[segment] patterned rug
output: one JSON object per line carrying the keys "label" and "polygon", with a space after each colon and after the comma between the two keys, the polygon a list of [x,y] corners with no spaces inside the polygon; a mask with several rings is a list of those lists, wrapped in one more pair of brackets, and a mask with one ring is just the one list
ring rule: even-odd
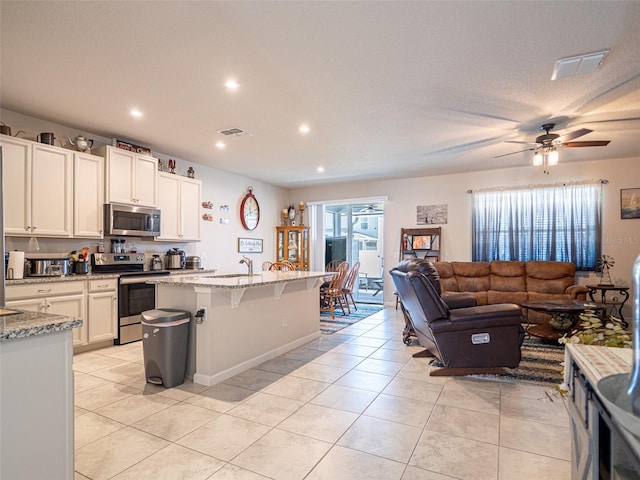
{"label": "patterned rug", "polygon": [[330,335],[371,315],[378,312],[384,308],[382,305],[357,304],[357,312],[352,306],[350,315],[342,315],[339,309],[335,314],[335,318],[332,320],[330,312],[321,312],[320,317],[320,329],[321,333]]}
{"label": "patterned rug", "polygon": [[512,370],[508,369],[509,374],[501,376],[503,381],[524,381],[553,386],[563,382],[564,363],[564,346],[557,344],[545,343],[535,338],[525,339],[521,348],[522,357],[518,368]]}
{"label": "patterned rug", "polygon": [[[478,374],[469,376],[480,378],[488,378],[499,381],[508,382],[527,382],[545,386],[553,387],[563,382],[564,368],[564,346],[558,344],[546,343],[536,338],[525,338],[521,350],[521,360],[519,366],[514,369],[505,369],[508,373],[503,375],[487,374]],[[417,340],[413,338],[413,344],[417,344]]]}

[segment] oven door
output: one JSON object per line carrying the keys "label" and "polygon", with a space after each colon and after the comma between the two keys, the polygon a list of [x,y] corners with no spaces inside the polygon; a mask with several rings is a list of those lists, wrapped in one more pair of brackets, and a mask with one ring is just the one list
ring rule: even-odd
{"label": "oven door", "polygon": [[156,302],[155,285],[149,285],[139,278],[134,283],[128,283],[126,277],[120,281],[119,292],[119,332],[116,344],[122,344],[137,341],[142,339],[141,313],[147,310],[155,309]]}

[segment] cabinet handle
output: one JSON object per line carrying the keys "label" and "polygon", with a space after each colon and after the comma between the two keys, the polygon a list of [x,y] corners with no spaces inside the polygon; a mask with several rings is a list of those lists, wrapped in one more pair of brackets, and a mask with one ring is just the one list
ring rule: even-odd
{"label": "cabinet handle", "polygon": [[31,227],[30,226],[26,226],[25,229],[26,231],[30,231]]}
{"label": "cabinet handle", "polygon": [[38,292],[41,293],[46,293],[51,292],[51,289],[38,289]]}
{"label": "cabinet handle", "polygon": [[117,297],[115,296],[111,298],[113,299],[111,300],[116,301],[117,299]]}
{"label": "cabinet handle", "polygon": [[104,288],[108,287],[108,284],[104,284],[100,285],[97,285],[96,288]]}

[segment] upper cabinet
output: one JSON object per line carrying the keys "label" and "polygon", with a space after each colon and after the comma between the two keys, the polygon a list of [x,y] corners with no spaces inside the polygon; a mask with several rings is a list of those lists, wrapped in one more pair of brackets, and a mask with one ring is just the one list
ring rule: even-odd
{"label": "upper cabinet", "polygon": [[3,168],[5,205],[5,235],[26,236],[35,235],[39,236],[70,237],[72,233],[73,165],[73,151],[17,138],[2,135],[0,141],[3,151]]}
{"label": "upper cabinet", "polygon": [[146,156],[109,146],[104,146],[95,151],[104,156],[106,164],[105,172],[106,176],[106,202],[126,204],[137,206],[145,206],[154,207],[158,206],[157,195],[157,179],[158,171],[156,158]]}
{"label": "upper cabinet", "polygon": [[73,222],[74,237],[95,238],[103,238],[104,173],[104,158],[86,153],[76,152],[74,156]]}
{"label": "upper cabinet", "polygon": [[155,239],[166,241],[200,241],[200,221],[199,214],[201,190],[201,181],[169,173],[159,172],[158,177],[158,207],[161,211],[161,235]]}

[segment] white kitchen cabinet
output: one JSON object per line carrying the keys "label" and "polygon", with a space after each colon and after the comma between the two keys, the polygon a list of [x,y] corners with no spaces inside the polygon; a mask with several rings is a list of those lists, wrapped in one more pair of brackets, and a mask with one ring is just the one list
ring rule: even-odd
{"label": "white kitchen cabinet", "polygon": [[119,203],[140,206],[157,207],[157,159],[114,147],[105,146],[96,149],[95,152],[105,157],[106,193],[106,203]]}
{"label": "white kitchen cabinet", "polygon": [[[6,303],[7,307],[30,311],[68,316],[73,318],[86,319],[86,281],[72,281],[70,282],[51,282],[21,285],[7,285],[6,290]],[[73,329],[73,345],[77,346],[87,344],[87,322],[85,321],[82,327]]]}
{"label": "white kitchen cabinet", "polygon": [[0,144],[3,148],[3,163],[5,183],[4,193],[8,206],[5,210],[5,234],[19,236],[68,237],[72,236],[73,152],[65,149],[2,135]]}
{"label": "white kitchen cabinet", "polygon": [[88,282],[89,286],[88,303],[88,334],[87,341],[89,344],[117,338],[117,316],[118,312],[117,279],[109,279],[107,280],[92,280]]}
{"label": "white kitchen cabinet", "polygon": [[161,234],[156,240],[173,241],[200,241],[200,211],[201,181],[168,173],[160,172],[158,176],[158,206],[161,211]]}
{"label": "white kitchen cabinet", "polygon": [[73,237],[94,238],[103,238],[104,170],[104,159],[98,156],[77,152],[74,156],[74,177],[73,200]]}

